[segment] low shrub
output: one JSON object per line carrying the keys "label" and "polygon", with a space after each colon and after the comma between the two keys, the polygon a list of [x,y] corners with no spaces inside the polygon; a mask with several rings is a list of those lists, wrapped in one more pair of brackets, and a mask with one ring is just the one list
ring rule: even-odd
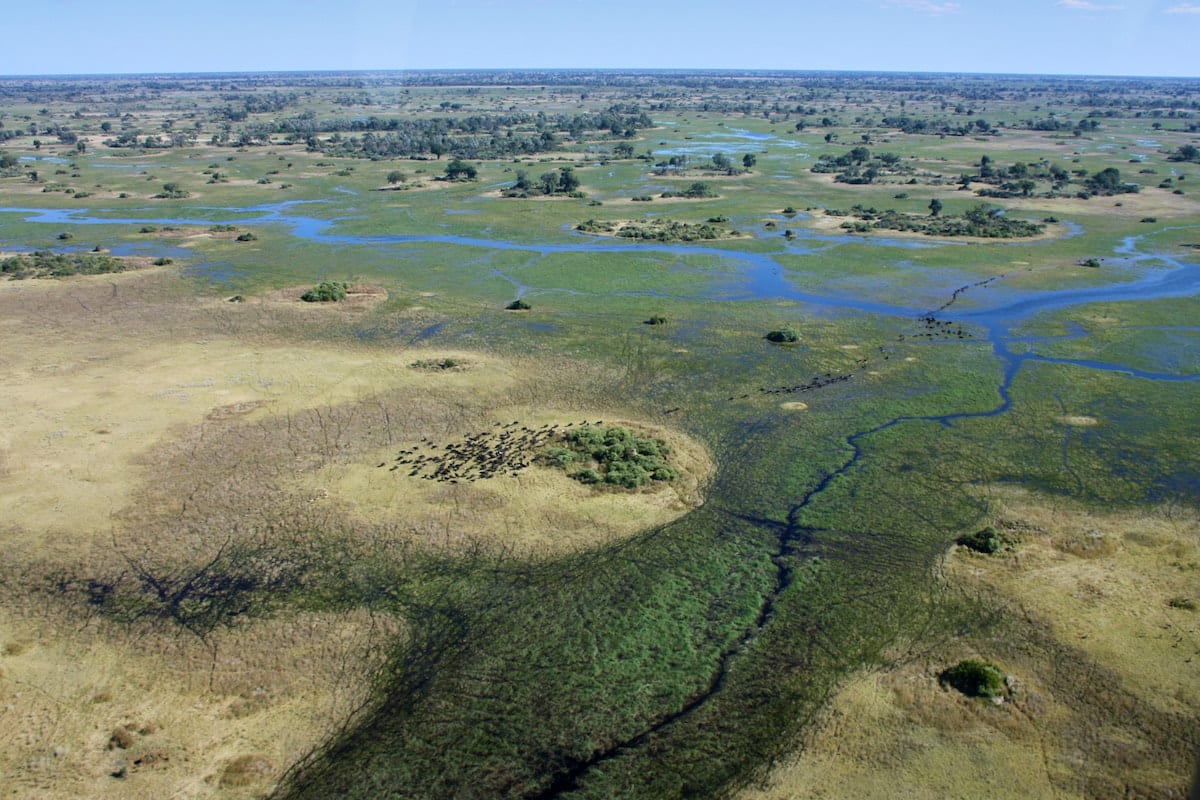
{"label": "low shrub", "polygon": [[993,698],[1002,695],[1005,689],[1005,677],[1003,671],[993,664],[979,659],[966,659],[942,672],[939,678],[941,682],[970,697],[978,697]]}
{"label": "low shrub", "polygon": [[990,527],[957,538],[957,544],[979,553],[992,554],[998,551],[1003,543],[995,529]]}
{"label": "low shrub", "polygon": [[521,299],[516,299],[505,306],[505,310],[529,310],[532,306],[527,302]]}
{"label": "low shrub", "polygon": [[793,343],[798,342],[800,338],[799,334],[795,330],[788,328],[769,331],[764,338],[773,343]]}
{"label": "low shrub", "polygon": [[301,295],[301,300],[305,302],[338,302],[345,299],[349,287],[347,283],[325,281]]}

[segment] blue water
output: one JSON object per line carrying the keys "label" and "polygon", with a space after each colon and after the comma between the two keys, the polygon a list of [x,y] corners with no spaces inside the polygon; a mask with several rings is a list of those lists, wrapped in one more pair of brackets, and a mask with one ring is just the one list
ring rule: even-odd
{"label": "blue water", "polygon": [[[228,221],[243,225],[282,225],[297,239],[336,246],[451,245],[495,251],[528,252],[533,259],[556,253],[631,253],[715,257],[733,270],[728,281],[697,280],[695,294],[685,299],[794,301],[825,312],[874,314],[888,317],[913,318],[928,313],[924,307],[872,300],[865,292],[834,292],[825,287],[797,285],[805,276],[785,270],[771,253],[753,253],[700,244],[667,244],[623,241],[575,233],[568,241],[531,243],[449,234],[346,235],[329,233],[342,218],[321,219],[293,213],[306,205],[331,202],[294,200],[235,209],[211,209],[229,214]],[[1007,410],[1007,389],[1020,367],[1028,361],[1046,361],[1120,372],[1148,380],[1194,381],[1197,377],[1151,373],[1108,362],[1055,360],[1011,349],[1013,344],[1032,345],[1041,337],[1015,337],[1009,332],[1035,315],[1089,303],[1134,301],[1192,296],[1200,293],[1200,266],[1138,249],[1139,237],[1127,237],[1112,251],[1120,266],[1105,269],[1117,281],[1111,285],[1051,290],[1014,290],[1003,286],[1003,281],[970,291],[971,307],[951,306],[936,313],[939,320],[977,326],[985,331],[997,358],[1005,365],[1005,380],[998,390],[1003,401],[991,414]],[[186,225],[209,226],[223,219],[179,217],[95,217],[87,210],[15,208],[0,208],[0,214],[20,214],[26,221],[56,226],[79,225]],[[810,256],[846,243],[877,247],[882,251],[909,250],[939,246],[926,241],[824,234],[800,228],[791,242],[779,237],[782,254]],[[147,252],[182,257],[188,253],[157,245],[126,245],[124,252]],[[233,273],[228,264],[203,264],[195,268],[217,281]],[[491,275],[511,282],[518,297],[538,289],[495,270]],[[1081,234],[1082,228],[1067,222],[1068,236]]]}

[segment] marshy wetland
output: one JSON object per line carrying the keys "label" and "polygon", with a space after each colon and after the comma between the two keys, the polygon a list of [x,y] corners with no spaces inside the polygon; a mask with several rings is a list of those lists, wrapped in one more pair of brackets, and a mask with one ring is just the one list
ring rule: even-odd
{"label": "marshy wetland", "polygon": [[[1182,797],[1200,747],[1200,286],[1200,84],[1188,80],[757,73],[429,73],[0,79],[0,324],[4,335],[0,448],[0,772],[16,797],[530,798]],[[944,677],[973,658],[999,669],[1004,689],[969,698]]]}

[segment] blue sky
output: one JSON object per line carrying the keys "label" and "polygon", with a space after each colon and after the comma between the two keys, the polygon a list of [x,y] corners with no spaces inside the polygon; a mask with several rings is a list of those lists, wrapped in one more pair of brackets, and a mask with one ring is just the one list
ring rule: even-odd
{"label": "blue sky", "polygon": [[203,71],[533,67],[725,68],[1049,73],[1074,74],[1200,76],[1200,0],[793,0],[789,2],[674,0],[351,0],[315,3],[298,0],[205,0],[183,4],[170,0],[21,0],[3,11],[5,36],[0,47],[0,75]]}

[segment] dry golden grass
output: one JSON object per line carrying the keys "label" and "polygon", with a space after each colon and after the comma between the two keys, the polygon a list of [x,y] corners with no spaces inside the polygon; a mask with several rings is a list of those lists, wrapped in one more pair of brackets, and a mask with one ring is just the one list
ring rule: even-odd
{"label": "dry golden grass", "polygon": [[257,622],[217,634],[207,645],[190,636],[155,634],[133,637],[112,628],[63,629],[64,622],[22,618],[0,611],[0,640],[23,642],[22,653],[0,656],[0,766],[10,796],[34,798],[93,798],[238,797],[227,778],[229,764],[256,754],[270,767],[243,774],[240,786],[259,793],[271,786],[285,768],[331,733],[365,698],[364,674],[371,668],[370,643],[379,638],[378,621],[364,616],[304,615],[289,619]]}
{"label": "dry golden grass", "polygon": [[[1017,543],[1012,551],[986,557],[956,547],[946,561],[945,577],[952,588],[985,598],[1004,613],[995,628],[946,640],[915,658],[898,655],[895,666],[855,676],[846,682],[795,754],[778,764],[761,783],[738,794],[739,800],[784,800],[816,798],[972,797],[1015,798],[1182,797],[1190,775],[1200,693],[1200,612],[1171,605],[1200,594],[1200,522],[1194,509],[1161,508],[1149,513],[1097,513],[1010,489],[996,490],[996,526]],[[939,671],[971,655],[993,660],[1012,677],[1012,694],[1000,705],[966,698],[938,684]]]}
{"label": "dry golden grass", "polygon": [[[478,543],[533,556],[593,545],[672,518],[697,504],[712,464],[703,448],[668,430],[628,423],[672,443],[685,478],[670,487],[638,494],[598,493],[546,468],[468,486],[406,482],[374,464],[423,435],[449,441],[503,419],[528,422],[630,417],[618,409],[595,410],[592,400],[612,379],[574,364],[502,359],[486,353],[325,344],[315,340],[351,317],[338,309],[313,309],[283,293],[239,304],[197,299],[165,269],[138,273],[0,284],[0,391],[7,400],[0,410],[0,537],[7,554],[0,589],[0,772],[13,796],[45,798],[253,797],[268,791],[284,769],[313,748],[361,702],[380,654],[375,646],[399,636],[402,622],[359,614],[286,614],[219,629],[203,641],[179,628],[88,620],[82,603],[45,599],[49,575],[106,576],[129,568],[128,557],[159,564],[197,558],[219,546],[232,528],[282,521],[308,530],[345,529],[452,548]],[[449,358],[462,365],[453,369],[416,369],[412,362]]]}

